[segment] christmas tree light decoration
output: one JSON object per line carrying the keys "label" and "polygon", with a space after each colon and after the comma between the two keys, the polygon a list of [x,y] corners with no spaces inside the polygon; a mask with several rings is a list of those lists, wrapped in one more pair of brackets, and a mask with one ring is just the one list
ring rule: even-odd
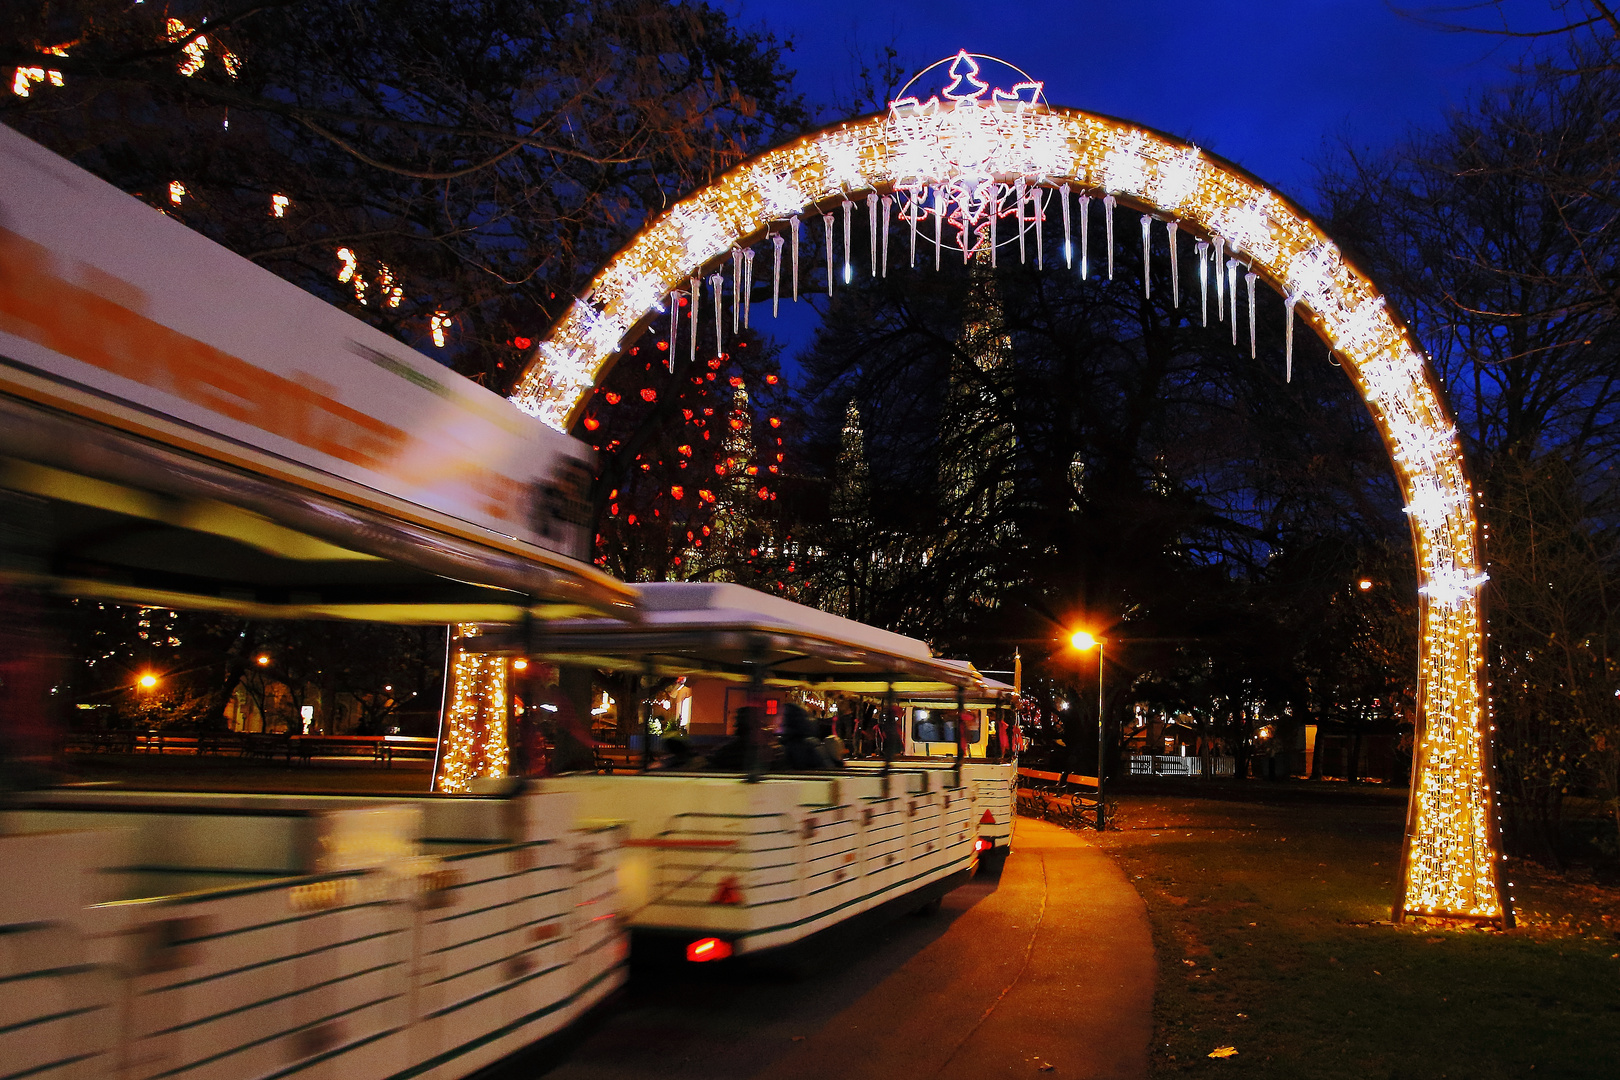
{"label": "christmas tree light decoration", "polygon": [[1257,359],[1256,326],[1256,289],[1257,275],[1251,271],[1245,274],[1245,280],[1247,288],[1248,310],[1248,323],[1251,352],[1251,359]]}
{"label": "christmas tree light decoration", "polygon": [[1112,282],[1114,278],[1114,259],[1115,247],[1114,224],[1114,211],[1117,204],[1113,194],[1105,195],[1103,200],[1105,223],[1105,230],[1107,253],[1108,280]]}
{"label": "christmas tree light decoration", "polygon": [[403,294],[402,288],[396,284],[391,269],[385,264],[379,264],[378,281],[380,289],[389,308],[398,308],[402,300]]}
{"label": "christmas tree light decoration", "polygon": [[1082,194],[1080,198],[1080,215],[1081,257],[1080,272],[1082,280],[1086,280],[1088,276],[1089,240],[1089,215],[1091,196]]}
{"label": "christmas tree light decoration", "polygon": [[1179,301],[1178,222],[1173,219],[1167,222],[1168,243],[1171,273],[1173,308],[1179,311]]}
{"label": "christmas tree light decoration", "polygon": [[1144,214],[1140,219],[1142,247],[1142,274],[1143,294],[1145,299],[1151,298],[1151,268],[1150,257],[1152,216]]}
{"label": "christmas tree light decoration", "polygon": [[[942,63],[951,67],[944,93],[899,95],[887,114],[837,124],[762,153],[680,201],[646,227],[594,277],[588,302],[565,311],[512,394],[519,407],[566,431],[620,341],[648,317],[631,299],[638,292],[657,298],[734,245],[768,232],[772,223],[837,201],[889,195],[912,233],[910,263],[915,268],[918,233],[933,239],[938,268],[948,214],[954,244],[966,229],[965,250],[976,250],[1005,206],[990,196],[1023,180],[1026,194],[1041,200],[1047,188],[1103,193],[1109,212],[1122,202],[1133,211],[1175,219],[1198,243],[1202,319],[1207,320],[1211,268],[1219,318],[1237,317],[1227,306],[1229,250],[1287,299],[1290,318],[1299,313],[1322,338],[1362,394],[1387,447],[1412,521],[1420,597],[1421,640],[1417,743],[1397,917],[1416,913],[1496,920],[1508,917],[1498,876],[1489,770],[1478,527],[1461,451],[1426,363],[1371,282],[1300,209],[1235,167],[1184,142],[1136,125],[1044,104],[1035,85],[998,94],[985,89],[981,58],[962,52]],[[1089,196],[1082,193],[1080,270],[1088,277]],[[1291,380],[1291,335],[1284,362]]]}
{"label": "christmas tree light decoration", "polygon": [[1292,296],[1288,296],[1285,303],[1286,312],[1285,327],[1285,383],[1291,383],[1293,359],[1295,309],[1296,299]]}
{"label": "christmas tree light decoration", "polygon": [[822,219],[824,224],[825,240],[826,281],[827,295],[831,298],[834,288],[835,223],[833,215],[824,213]]}
{"label": "christmas tree light decoration", "polygon": [[742,324],[744,329],[752,328],[750,322],[752,299],[753,265],[755,253],[752,247],[748,247],[743,250],[743,289],[738,303],[742,311]]}
{"label": "christmas tree light decoration", "polygon": [[456,624],[452,630],[452,659],[440,752],[432,790],[449,795],[469,792],[474,779],[507,777],[509,768],[506,722],[508,682],[508,663],[504,656],[466,651],[460,642],[477,634],[479,628],[473,624]]}
{"label": "christmas tree light decoration", "polygon": [[178,206],[182,204],[183,200],[187,194],[187,187],[181,182],[177,180],[169,182],[168,190],[169,198],[172,205]]}
{"label": "christmas tree light decoration", "polygon": [[271,216],[275,218],[284,218],[287,210],[290,205],[290,200],[287,196],[280,194],[271,194]]}
{"label": "christmas tree light decoration", "polygon": [[1070,187],[1066,182],[1058,186],[1059,199],[1061,204],[1061,214],[1063,222],[1064,236],[1065,268],[1073,269],[1073,248],[1071,234],[1071,224]]}
{"label": "christmas tree light decoration", "polygon": [[1208,257],[1209,245],[1207,241],[1200,240],[1195,243],[1195,250],[1198,266],[1201,301],[1201,323],[1203,327],[1208,327],[1209,282],[1208,271]]}
{"label": "christmas tree light decoration", "polygon": [[778,233],[771,233],[771,239],[773,250],[772,299],[772,318],[778,317],[782,263],[782,254],[784,243],[784,237]]}
{"label": "christmas tree light decoration", "polygon": [[446,342],[446,332],[450,326],[451,320],[447,313],[441,310],[435,312],[431,317],[430,323],[431,335],[435,347],[444,349]]}

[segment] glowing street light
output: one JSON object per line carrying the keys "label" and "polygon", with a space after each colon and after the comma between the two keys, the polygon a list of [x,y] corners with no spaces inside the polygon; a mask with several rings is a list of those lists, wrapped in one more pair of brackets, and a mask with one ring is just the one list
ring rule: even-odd
{"label": "glowing street light", "polygon": [[271,662],[271,657],[267,654],[259,654],[255,659],[256,664],[261,667],[267,667]]}
{"label": "glowing street light", "polygon": [[149,672],[141,675],[137,680],[138,687],[143,690],[152,690],[158,684],[159,680],[155,674]]}
{"label": "glowing street light", "polygon": [[1103,674],[1105,640],[1086,631],[1075,631],[1070,638],[1070,644],[1076,651],[1085,652],[1094,647],[1098,650],[1098,715],[1097,810],[1096,825],[1097,831],[1104,831],[1106,822],[1103,797],[1105,746],[1105,703]]}

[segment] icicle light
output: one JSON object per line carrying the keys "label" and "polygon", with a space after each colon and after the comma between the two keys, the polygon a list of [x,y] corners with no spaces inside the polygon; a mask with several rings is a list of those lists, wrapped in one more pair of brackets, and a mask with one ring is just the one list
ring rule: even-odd
{"label": "icicle light", "polygon": [[1293,356],[1295,313],[1295,300],[1292,296],[1286,299],[1285,344],[1285,382],[1291,383]]}
{"label": "icicle light", "polygon": [[822,219],[824,224],[827,286],[827,293],[829,297],[833,294],[834,279],[835,222],[832,214],[823,214]]}
{"label": "icicle light", "polygon": [[1168,244],[1171,276],[1173,308],[1179,310],[1179,256],[1177,239],[1179,226],[1176,221],[1172,220],[1167,223]]}
{"label": "icicle light", "polygon": [[1257,358],[1256,295],[1257,275],[1251,271],[1245,274],[1245,280],[1247,288],[1249,337],[1251,350],[1251,359]]}
{"label": "icicle light", "polygon": [[1142,245],[1142,281],[1144,298],[1151,298],[1151,270],[1150,257],[1152,216],[1144,214],[1140,218]]}
{"label": "icicle light", "polygon": [[1070,186],[1065,182],[1058,187],[1064,231],[1065,266],[1069,269],[1073,269],[1073,250],[1071,228]]}
{"label": "icicle light", "polygon": [[1080,210],[1081,257],[1080,270],[1082,281],[1088,278],[1089,246],[1089,215],[1091,200],[1090,195],[1082,195],[1079,200]]}
{"label": "icicle light", "polygon": [[866,195],[866,203],[868,214],[870,258],[870,274],[874,278],[879,277],[878,248],[879,233],[878,224],[879,195],[874,192]]}
{"label": "icicle light", "polygon": [[742,324],[744,329],[751,329],[751,314],[753,275],[753,264],[755,256],[755,252],[752,247],[746,247],[743,252],[743,282],[742,291],[737,301],[742,313]]}
{"label": "icicle light", "polygon": [[781,234],[773,233],[771,237],[773,248],[772,309],[773,318],[777,317],[779,305],[781,272],[782,264],[782,251],[784,243],[784,239]]}
{"label": "icicle light", "polygon": [[[1116,202],[1176,220],[1214,248],[1200,253],[1200,291],[1214,262],[1217,311],[1226,318],[1226,251],[1242,251],[1255,273],[1299,305],[1367,399],[1409,502],[1423,486],[1446,496],[1413,518],[1423,600],[1419,731],[1402,911],[1501,918],[1484,738],[1483,640],[1478,594],[1481,577],[1473,503],[1456,436],[1420,355],[1368,280],[1299,209],[1243,172],[1187,144],[1125,122],[1034,103],[1010,93],[906,104],[882,116],[836,125],[760,155],[681,201],[647,227],[595,277],[587,300],[572,306],[537,352],[513,394],[519,406],[564,431],[626,335],[646,319],[652,300],[738,244],[799,211],[872,192],[895,195],[912,238],[911,266],[918,230],[932,217],[938,259],[946,188],[1019,178],[1033,191],[1065,184],[1080,192],[1107,192],[1106,209]],[[1081,193],[1081,274],[1088,274],[1088,196]]]}
{"label": "icicle light", "polygon": [[1117,204],[1115,197],[1111,194],[1104,197],[1103,202],[1105,222],[1105,239],[1107,251],[1107,272],[1108,280],[1112,282],[1114,275],[1115,235],[1114,234],[1114,211]]}
{"label": "icicle light", "polygon": [[894,201],[892,196],[885,194],[881,199],[882,230],[881,235],[881,256],[882,276],[887,278],[887,273],[889,261],[889,243],[891,227],[891,218]]}
{"label": "icicle light", "polygon": [[792,299],[796,304],[798,300],[800,268],[801,218],[796,215],[791,218],[790,228],[791,241]]}
{"label": "icicle light", "polygon": [[1201,322],[1204,327],[1208,326],[1209,281],[1208,270],[1208,254],[1209,246],[1206,241],[1200,240],[1195,243],[1195,251],[1198,263],[1199,281],[1201,301]]}

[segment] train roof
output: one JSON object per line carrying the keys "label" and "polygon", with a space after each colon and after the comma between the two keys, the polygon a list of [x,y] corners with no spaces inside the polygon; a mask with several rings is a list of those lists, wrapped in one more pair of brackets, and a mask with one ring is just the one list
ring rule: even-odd
{"label": "train roof", "polygon": [[820,689],[880,693],[892,687],[896,693],[954,692],[958,685],[976,692],[991,683],[968,662],[935,657],[925,642],[735,584],[706,582],[635,583],[637,618],[588,617],[565,619],[546,624],[528,650],[551,661],[625,670],[652,669],[662,675],[697,674],[745,683],[762,664],[769,685],[813,686]]}

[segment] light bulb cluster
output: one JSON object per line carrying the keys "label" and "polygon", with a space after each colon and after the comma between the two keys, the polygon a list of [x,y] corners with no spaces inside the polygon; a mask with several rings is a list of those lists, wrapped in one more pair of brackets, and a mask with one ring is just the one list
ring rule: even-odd
{"label": "light bulb cluster", "polygon": [[[1406,905],[1410,911],[1495,919],[1502,915],[1490,821],[1492,806],[1481,727],[1485,704],[1477,526],[1458,439],[1422,358],[1369,279],[1346,261],[1328,237],[1290,203],[1243,173],[1178,140],[1116,120],[1039,105],[1037,93],[946,94],[946,101],[897,101],[886,116],[834,126],[761,155],[684,200],[644,230],[606,266],[538,350],[512,395],[517,405],[561,431],[567,428],[613,354],[659,299],[704,276],[705,265],[786,226],[797,253],[801,213],[818,207],[831,221],[842,206],[847,234],[850,202],[876,193],[900,203],[899,226],[912,232],[913,265],[918,222],[932,212],[935,242],[947,221],[959,227],[964,252],[985,228],[993,248],[997,218],[1008,213],[1003,197],[1013,191],[1020,242],[1028,220],[1038,229],[1055,200],[1068,226],[1071,189],[1081,196],[1082,241],[1086,236],[1086,197],[1101,195],[1109,210],[1122,197],[1214,244],[1217,254],[1237,256],[1282,294],[1289,313],[1299,309],[1338,354],[1367,402],[1393,460],[1413,524],[1423,605],[1420,717]],[[886,271],[889,222],[886,203],[882,224]],[[957,86],[979,86],[965,67]]]}
{"label": "light bulb cluster", "polygon": [[453,794],[466,792],[475,778],[505,778],[509,767],[506,715],[508,686],[507,660],[503,656],[467,651],[454,643],[477,634],[475,624],[456,624],[453,634],[449,695],[443,727],[434,791]]}

